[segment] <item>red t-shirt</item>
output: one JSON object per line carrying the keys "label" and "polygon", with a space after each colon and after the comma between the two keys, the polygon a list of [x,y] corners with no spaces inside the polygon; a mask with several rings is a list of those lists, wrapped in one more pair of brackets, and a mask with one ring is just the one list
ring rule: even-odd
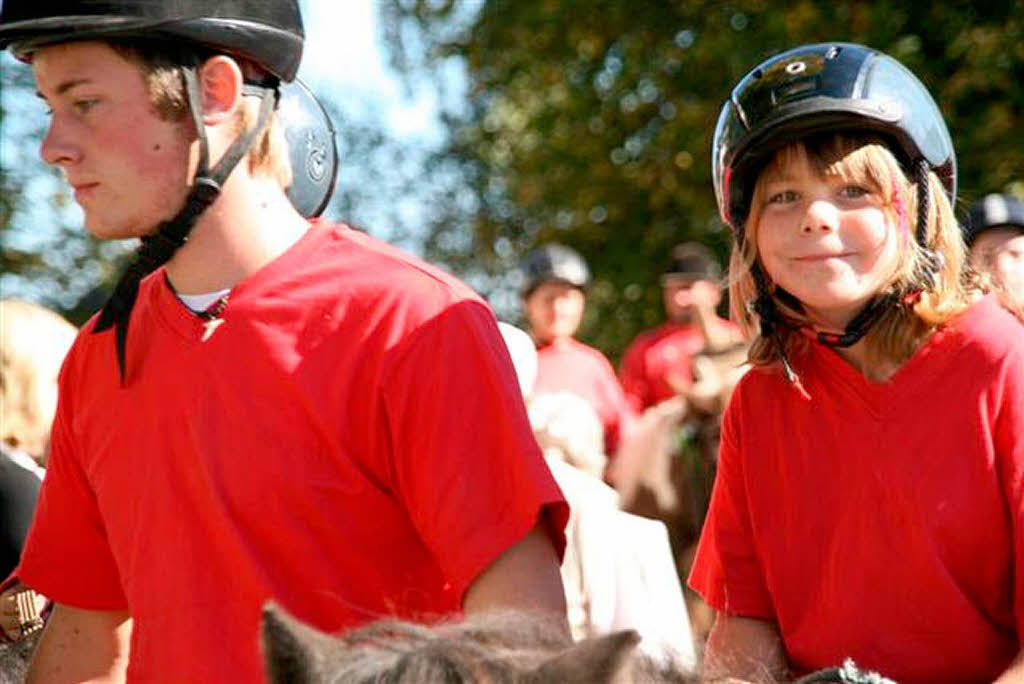
{"label": "red t-shirt", "polygon": [[616,451],[624,433],[628,431],[633,415],[611,364],[601,352],[572,338],[564,338],[541,346],[537,349],[538,361],[537,377],[533,391],[534,395],[562,392],[574,393],[584,399],[594,408],[603,426],[606,455],[613,456]]}
{"label": "red t-shirt", "polygon": [[726,411],[717,479],[708,516],[689,582],[717,611],[774,621],[779,627],[791,665],[799,672],[840,664],[847,657],[902,683],[992,681],[1020,652],[1024,630],[1024,328],[988,296],[931,339],[886,383],[871,383],[828,348],[815,344],[792,361],[811,399],[805,399],[777,372],[753,370],[741,380]]}
{"label": "red t-shirt", "polygon": [[[620,367],[620,377],[623,390],[633,410],[638,412],[676,396],[676,391],[667,380],[672,377],[685,388],[693,382],[691,364],[693,357],[701,353],[705,346],[704,337],[697,325],[668,322],[657,328],[641,333],[626,349]],[[721,324],[732,330],[739,330],[736,325],[725,319],[719,319]]]}
{"label": "red t-shirt", "polygon": [[513,369],[490,309],[457,280],[351,228],[316,223],[294,247],[233,289],[220,328],[202,342],[202,321],[179,302],[160,270],[143,282],[128,333],[127,387],[119,387],[112,332],[93,334],[88,324],[65,363],[49,468],[19,572],[26,584],[61,603],[88,609],[129,610],[134,620],[129,678],[135,681],[249,682],[263,679],[258,633],[261,605],[270,597],[300,618],[330,633],[384,616],[426,619],[459,610],[463,593],[485,567],[532,528],[543,511],[557,552],[563,550],[566,507],[532,437]]}

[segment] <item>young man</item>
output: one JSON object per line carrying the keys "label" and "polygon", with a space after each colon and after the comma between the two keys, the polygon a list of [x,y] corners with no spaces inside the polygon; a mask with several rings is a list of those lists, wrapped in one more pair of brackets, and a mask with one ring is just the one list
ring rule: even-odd
{"label": "young man", "polygon": [[271,114],[278,82],[291,80],[299,63],[303,36],[297,2],[148,0],[48,3],[7,0],[0,15],[0,44],[32,64],[39,93],[52,111],[41,154],[65,173],[91,233],[100,239],[144,238],[138,254],[100,316],[84,326],[63,368],[47,478],[17,576],[57,603],[35,656],[30,681],[132,680],[143,681],[259,681],[263,676],[257,639],[260,608],[270,598],[313,625],[333,632],[384,616],[423,619],[506,606],[564,614],[558,563],[567,509],[533,441],[512,368],[490,309],[466,287],[440,271],[344,226],[303,219],[286,197],[287,157]]}
{"label": "young man", "polygon": [[667,321],[661,327],[641,333],[629,346],[624,354],[620,373],[623,389],[634,410],[640,412],[673,397],[693,384],[692,362],[695,357],[706,352],[724,350],[740,341],[739,329],[727,320],[717,316],[716,309],[721,301],[721,268],[711,251],[697,243],[683,243],[674,248],[671,264],[662,276],[663,300]]}
{"label": "young man", "polygon": [[582,321],[585,303],[585,287],[589,284],[590,274],[586,263],[575,250],[561,244],[547,244],[528,254],[521,263],[523,307],[530,333],[537,347],[538,366],[534,395],[565,392],[575,394],[588,401],[599,416],[604,429],[604,450],[608,456],[614,455],[632,420],[632,414],[610,362],[600,351],[578,341],[574,337]]}
{"label": "young man", "polygon": [[1003,194],[991,194],[972,204],[965,228],[965,239],[970,250],[970,263],[977,271],[990,274],[1011,304],[1024,311],[1024,202],[1011,195]]}

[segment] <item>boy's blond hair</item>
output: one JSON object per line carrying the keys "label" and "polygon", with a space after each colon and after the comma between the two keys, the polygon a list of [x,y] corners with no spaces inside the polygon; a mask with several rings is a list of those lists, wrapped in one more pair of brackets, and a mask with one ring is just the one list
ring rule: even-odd
{"label": "boy's blond hair", "polygon": [[[169,55],[158,45],[154,48],[136,43],[110,42],[111,47],[123,57],[138,66],[146,83],[153,109],[162,120],[188,125],[191,120],[185,83],[180,71],[180,58]],[[248,164],[250,173],[274,178],[284,189],[292,183],[292,173],[287,144],[282,127],[276,113],[272,113],[266,128],[256,139],[248,153]],[[242,135],[256,123],[258,104],[246,97],[235,122],[235,134]],[[257,75],[259,68],[244,60],[233,57],[246,76]]]}
{"label": "boy's blond hair", "polygon": [[931,332],[966,309],[980,291],[976,283],[965,275],[966,254],[960,231],[941,180],[929,170],[927,214],[926,247],[943,257],[933,283],[921,275],[927,271],[927,256],[915,238],[918,202],[916,184],[909,180],[883,139],[874,134],[832,134],[795,142],[779,150],[758,177],[745,225],[743,246],[732,245],[729,288],[732,319],[754,338],[748,358],[753,365],[764,366],[780,361],[782,352],[789,355],[808,341],[798,330],[810,322],[795,298],[774,284],[762,263],[770,295],[784,324],[776,326],[777,341],[758,336],[758,320],[749,307],[759,296],[751,269],[757,256],[758,225],[763,206],[766,181],[792,164],[806,163],[813,172],[862,185],[883,197],[883,209],[897,231],[899,261],[886,289],[904,299],[904,303],[893,306],[879,318],[864,337],[869,364],[887,361],[901,363],[909,358]]}

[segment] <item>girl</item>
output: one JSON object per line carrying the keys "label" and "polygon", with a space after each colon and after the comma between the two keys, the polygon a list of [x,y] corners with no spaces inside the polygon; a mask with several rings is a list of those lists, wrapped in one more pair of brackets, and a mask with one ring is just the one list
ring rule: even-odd
{"label": "girl", "polygon": [[951,207],[956,192],[955,157],[942,116],[924,86],[894,59],[859,45],[832,44],[800,47],[766,60],[739,83],[721,113],[713,147],[715,189],[722,216],[734,229],[731,293],[734,318],[754,335],[750,372],[740,381],[724,418],[718,478],[689,584],[717,611],[704,662],[708,676],[770,681],[840,663],[847,657],[900,682],[1021,680],[1024,671],[1024,328],[990,296],[983,296],[965,270],[964,248]]}

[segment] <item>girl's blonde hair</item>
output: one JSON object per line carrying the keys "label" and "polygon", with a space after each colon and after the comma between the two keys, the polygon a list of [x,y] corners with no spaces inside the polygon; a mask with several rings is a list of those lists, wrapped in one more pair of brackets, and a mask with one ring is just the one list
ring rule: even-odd
{"label": "girl's blonde hair", "polygon": [[[885,311],[864,337],[869,365],[884,361],[900,363],[908,359],[931,332],[966,309],[979,291],[978,285],[965,274],[966,255],[960,231],[941,180],[931,171],[927,172],[928,195],[925,246],[941,258],[934,280],[927,277],[929,258],[916,239],[918,186],[907,177],[882,137],[871,134],[829,134],[805,139],[780,149],[758,176],[745,226],[745,239],[742,245],[733,244],[730,266],[729,292],[732,319],[753,339],[748,360],[755,366],[774,364],[808,342],[799,329],[809,323],[797,299],[773,283],[755,251],[766,182],[792,165],[805,163],[814,172],[824,176],[838,176],[845,181],[862,185],[882,197],[885,212],[898,233],[898,264],[882,294],[892,293],[903,300]],[[774,339],[760,337],[758,317],[751,309],[759,294],[752,269],[757,260],[781,322],[775,325]]]}

